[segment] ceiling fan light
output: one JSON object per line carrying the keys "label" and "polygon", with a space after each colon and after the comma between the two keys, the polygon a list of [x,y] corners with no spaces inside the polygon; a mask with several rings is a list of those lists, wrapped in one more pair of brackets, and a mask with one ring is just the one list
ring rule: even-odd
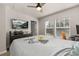
{"label": "ceiling fan light", "polygon": [[38,10],[36,11],[41,11],[42,8],[40,7],[35,8]]}

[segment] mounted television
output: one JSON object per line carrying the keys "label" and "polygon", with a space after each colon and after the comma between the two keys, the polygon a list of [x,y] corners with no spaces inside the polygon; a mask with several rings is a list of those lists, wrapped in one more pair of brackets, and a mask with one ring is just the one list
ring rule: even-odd
{"label": "mounted television", "polygon": [[27,29],[28,27],[28,21],[19,19],[11,19],[12,27],[12,29]]}
{"label": "mounted television", "polygon": [[77,34],[79,34],[79,25],[76,25]]}

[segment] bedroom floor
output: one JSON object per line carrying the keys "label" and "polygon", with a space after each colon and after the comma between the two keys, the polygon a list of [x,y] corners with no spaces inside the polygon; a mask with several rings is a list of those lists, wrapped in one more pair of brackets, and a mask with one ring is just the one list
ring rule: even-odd
{"label": "bedroom floor", "polygon": [[10,56],[10,55],[9,51],[1,55],[0,56]]}

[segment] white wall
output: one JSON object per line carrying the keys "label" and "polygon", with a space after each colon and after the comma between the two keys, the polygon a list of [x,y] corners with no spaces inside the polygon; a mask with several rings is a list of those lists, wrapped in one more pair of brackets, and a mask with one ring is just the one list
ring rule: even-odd
{"label": "white wall", "polygon": [[[24,14],[17,11],[15,11],[13,9],[8,6],[6,7],[6,32],[13,29],[11,29],[11,19],[14,19],[15,18],[15,19],[23,19],[23,20],[27,20],[30,21],[30,20],[34,20],[37,21],[37,19],[32,17],[31,16]],[[30,26],[29,29],[24,29],[25,31],[28,31],[30,33],[31,31],[30,31]],[[23,29],[22,30],[23,30]]]}
{"label": "white wall", "polygon": [[0,53],[6,50],[6,38],[5,25],[5,6],[2,4],[0,4]]}
{"label": "white wall", "polygon": [[[48,16],[44,17],[39,20],[39,25],[40,23],[39,27],[40,29],[39,30],[39,34],[45,34],[45,21],[50,20],[52,23],[55,19],[58,20],[60,19],[60,20],[64,18],[64,17],[68,17],[69,19],[70,26],[71,28],[70,27],[71,35],[75,35],[76,33],[76,25],[78,24],[79,26],[79,6],[76,6],[76,7],[69,9],[64,10],[60,12],[55,13]],[[42,26],[42,27],[41,28],[41,26]]]}
{"label": "white wall", "polygon": [[[14,31],[11,27],[11,19],[20,19],[29,21],[34,20],[32,21],[37,21],[37,22],[39,21],[35,18],[25,14],[19,12],[12,9],[11,7],[7,6],[6,7],[6,27],[7,39],[7,48],[9,45],[8,46],[9,38],[8,40],[9,36],[9,34],[8,36],[9,31]],[[31,33],[31,24],[29,22],[29,26],[28,29],[18,29],[24,32],[25,33]]]}
{"label": "white wall", "polygon": [[[11,19],[15,18],[17,19],[30,20],[28,21],[33,20],[37,21],[37,19],[28,15],[21,13],[17,11],[15,11],[8,6],[3,5],[5,4],[0,4],[0,54],[6,50],[6,40],[7,42],[6,37],[7,35],[6,34],[10,31],[8,30],[12,30],[11,27]],[[27,29],[24,29],[26,30],[20,29],[24,31],[29,31],[29,34],[31,32],[30,29],[31,28]]]}

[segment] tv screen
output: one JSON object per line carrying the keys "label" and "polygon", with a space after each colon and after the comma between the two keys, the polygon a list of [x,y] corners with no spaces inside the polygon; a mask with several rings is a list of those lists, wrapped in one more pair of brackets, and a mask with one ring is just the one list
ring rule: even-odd
{"label": "tv screen", "polygon": [[79,25],[76,25],[77,34],[79,34]]}
{"label": "tv screen", "polygon": [[28,28],[28,21],[16,19],[12,19],[12,29],[24,29]]}

